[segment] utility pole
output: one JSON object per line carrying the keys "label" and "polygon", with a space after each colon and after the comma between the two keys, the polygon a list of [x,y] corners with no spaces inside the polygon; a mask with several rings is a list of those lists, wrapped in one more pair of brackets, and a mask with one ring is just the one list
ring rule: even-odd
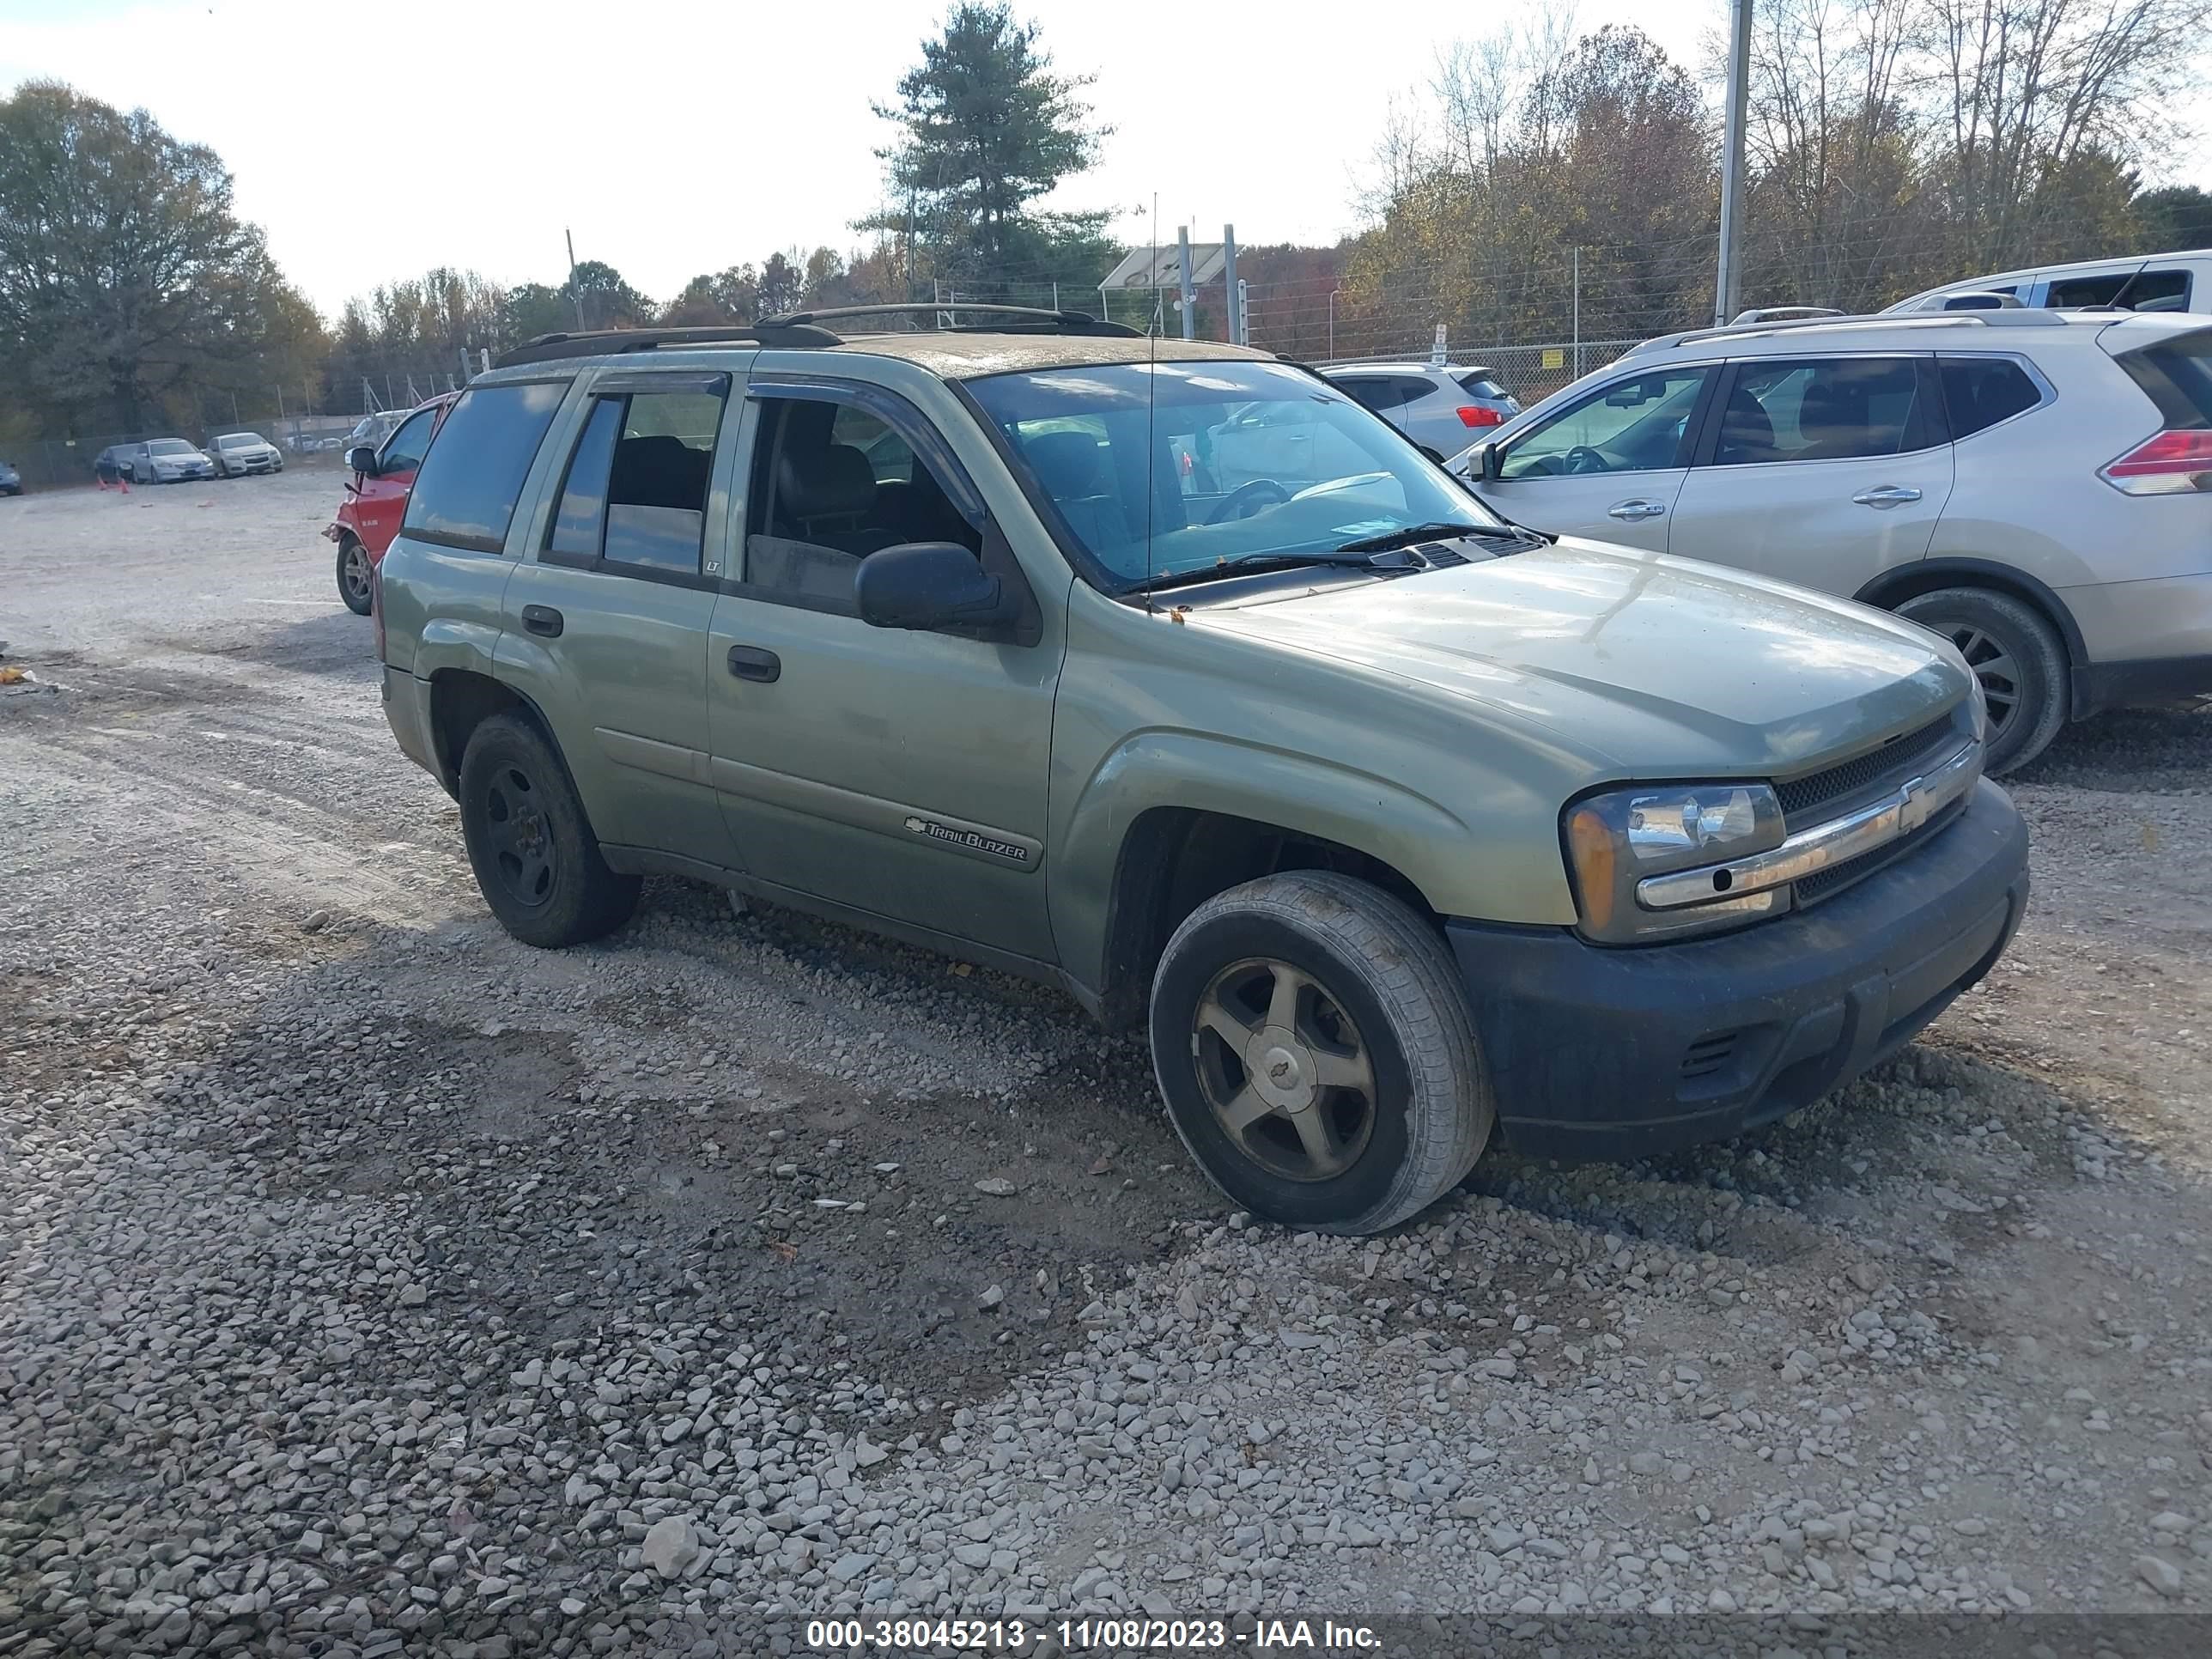
{"label": "utility pole", "polygon": [[1194,338],[1194,320],[1195,296],[1188,224],[1178,226],[1179,251],[1179,274],[1182,337],[1189,340]]}
{"label": "utility pole", "polygon": [[1741,230],[1747,116],[1749,42],[1753,24],[1753,0],[1733,0],[1726,104],[1725,133],[1714,325],[1725,325],[1739,312],[1741,290]]}
{"label": "utility pole", "polygon": [[1228,313],[1228,337],[1231,343],[1243,343],[1243,319],[1241,313],[1239,289],[1236,265],[1236,249],[1233,225],[1224,224],[1224,262],[1223,276],[1225,304]]}
{"label": "utility pole", "polygon": [[576,283],[576,263],[574,250],[572,232],[564,228],[568,260],[569,282],[576,308],[578,331],[584,331],[586,328],[583,295]]}
{"label": "utility pole", "polygon": [[1334,358],[1334,313],[1336,301],[1341,288],[1333,288],[1328,301],[1328,343],[1327,356],[1332,362]]}
{"label": "utility pole", "polygon": [[1572,322],[1573,377],[1579,380],[1582,372],[1582,352],[1580,338],[1580,301],[1579,246],[1572,248]]}

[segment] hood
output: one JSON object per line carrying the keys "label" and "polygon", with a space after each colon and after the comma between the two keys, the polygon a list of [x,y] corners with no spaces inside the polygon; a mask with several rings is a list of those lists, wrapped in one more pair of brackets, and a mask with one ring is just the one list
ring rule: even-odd
{"label": "hood", "polygon": [[1928,722],[1968,695],[1972,679],[1953,650],[1929,632],[1865,607],[1703,563],[1569,538],[1548,548],[1420,574],[1343,584],[1190,610],[1187,623],[1369,669],[1541,727],[1612,776],[1765,775],[1794,774]]}

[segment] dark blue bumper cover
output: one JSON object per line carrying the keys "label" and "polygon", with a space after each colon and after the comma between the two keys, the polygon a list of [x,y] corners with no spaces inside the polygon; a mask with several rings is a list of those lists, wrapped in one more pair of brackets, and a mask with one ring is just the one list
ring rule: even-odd
{"label": "dark blue bumper cover", "polygon": [[1770,1121],[1824,1096],[1899,1049],[1989,970],[2016,930],[2028,901],[2027,830],[2007,794],[1984,780],[1954,822],[1893,864],[1816,907],[1732,934],[1646,948],[1603,949],[1565,932],[1449,922],[1448,933],[1467,985],[1507,1143],[1524,1154],[1574,1158],[1636,1158],[1720,1138]]}

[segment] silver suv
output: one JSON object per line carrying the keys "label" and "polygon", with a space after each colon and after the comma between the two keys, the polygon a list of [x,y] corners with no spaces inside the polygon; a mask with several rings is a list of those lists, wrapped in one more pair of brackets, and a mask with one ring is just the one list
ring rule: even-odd
{"label": "silver suv", "polygon": [[2212,328],[2200,317],[2012,309],[1710,328],[1659,338],[1539,404],[1453,460],[1481,499],[1510,519],[1547,533],[1586,536],[1714,562],[1860,599],[1911,617],[1953,640],[1979,676],[1991,720],[1990,769],[2016,769],[2039,754],[2065,722],[2114,705],[2212,691]]}
{"label": "silver suv", "polygon": [[1448,456],[1463,447],[1477,431],[1500,426],[1522,409],[1489,367],[1425,362],[1364,362],[1322,365],[1320,372],[1358,402],[1398,428],[1415,442]]}

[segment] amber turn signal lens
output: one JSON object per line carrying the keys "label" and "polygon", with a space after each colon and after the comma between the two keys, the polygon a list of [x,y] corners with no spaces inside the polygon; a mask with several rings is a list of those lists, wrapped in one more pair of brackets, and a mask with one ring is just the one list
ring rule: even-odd
{"label": "amber turn signal lens", "polygon": [[1599,812],[1587,806],[1575,810],[1568,818],[1567,830],[1570,854],[1574,866],[1584,927],[1601,931],[1611,925],[1615,896],[1615,839]]}

